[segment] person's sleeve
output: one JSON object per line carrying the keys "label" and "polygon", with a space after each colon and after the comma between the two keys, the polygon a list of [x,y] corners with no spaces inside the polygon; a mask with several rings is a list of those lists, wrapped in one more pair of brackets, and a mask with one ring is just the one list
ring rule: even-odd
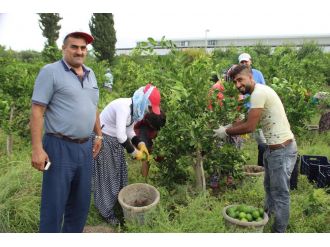
{"label": "person's sleeve", "polygon": [[125,109],[125,107],[118,107],[116,110],[116,127],[117,133],[116,131],[116,136],[119,142],[120,143],[124,143],[128,138],[127,134],[126,133],[126,129],[127,117],[129,116],[130,112],[129,110]]}
{"label": "person's sleeve", "polygon": [[45,67],[41,69],[36,79],[33,92],[32,98],[32,102],[35,104],[44,105],[42,106],[47,106],[51,100],[52,97],[54,92],[54,76],[52,72],[48,66],[45,66]]}
{"label": "person's sleeve", "polygon": [[262,84],[266,85],[266,83],[263,75],[261,71],[260,74],[260,80]]}
{"label": "person's sleeve", "polygon": [[264,108],[266,100],[266,95],[262,92],[261,91],[257,91],[257,92],[252,93],[250,100],[251,104],[251,109],[254,108]]}
{"label": "person's sleeve", "polygon": [[134,136],[136,136],[136,134],[134,130],[134,124],[132,124],[132,125],[126,128],[126,132],[129,139],[133,139]]}

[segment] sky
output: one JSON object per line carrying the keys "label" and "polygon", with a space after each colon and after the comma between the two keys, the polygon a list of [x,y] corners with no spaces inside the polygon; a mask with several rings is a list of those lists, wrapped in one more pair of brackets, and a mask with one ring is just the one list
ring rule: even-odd
{"label": "sky", "polygon": [[64,36],[71,31],[84,31],[89,32],[89,23],[92,13],[113,13],[117,40],[116,48],[130,48],[135,46],[137,41],[146,40],[149,36],[159,40],[164,36],[168,39],[176,40],[181,39],[198,38],[203,39],[236,37],[298,35],[306,35],[330,34],[329,7],[329,1],[321,0],[218,0],[119,0],[95,0],[91,1],[61,0],[54,1],[48,0],[31,0],[27,1],[17,0],[0,0],[0,44],[17,51],[24,50],[32,50],[41,51],[46,40],[42,35],[38,22],[39,17],[36,13],[46,12],[57,13],[63,18],[59,23],[61,27],[60,36],[57,43],[60,48]]}

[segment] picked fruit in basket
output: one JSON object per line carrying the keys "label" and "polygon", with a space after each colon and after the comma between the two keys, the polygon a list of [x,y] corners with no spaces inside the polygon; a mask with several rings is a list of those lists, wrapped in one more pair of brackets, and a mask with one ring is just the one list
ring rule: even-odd
{"label": "picked fruit in basket", "polygon": [[243,222],[255,222],[262,221],[264,217],[264,212],[263,208],[259,208],[251,206],[245,205],[246,204],[242,204],[240,205],[232,207],[229,207],[226,212],[229,217],[237,219]]}

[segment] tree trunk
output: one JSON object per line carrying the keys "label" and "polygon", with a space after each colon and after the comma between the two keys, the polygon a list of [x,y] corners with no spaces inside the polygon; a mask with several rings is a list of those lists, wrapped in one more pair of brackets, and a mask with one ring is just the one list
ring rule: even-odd
{"label": "tree trunk", "polygon": [[[13,137],[12,133],[9,133],[7,136],[7,142],[6,151],[7,155],[11,155],[12,154],[13,146]],[[9,126],[10,126],[13,120],[14,111],[14,107],[12,107],[10,113],[9,122]]]}
{"label": "tree trunk", "polygon": [[197,151],[197,157],[195,165],[194,163],[194,168],[196,180],[196,186],[197,190],[202,191],[206,191],[206,184],[204,172],[203,165],[203,158],[200,151]]}

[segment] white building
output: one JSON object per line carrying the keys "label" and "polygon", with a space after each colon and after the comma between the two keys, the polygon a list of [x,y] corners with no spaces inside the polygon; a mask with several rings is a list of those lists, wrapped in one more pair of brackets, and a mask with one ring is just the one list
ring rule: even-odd
{"label": "white building", "polygon": [[[303,43],[310,42],[315,42],[327,52],[330,52],[330,34],[324,34],[320,35],[302,35],[280,36],[263,36],[239,37],[217,38],[208,38],[207,40],[202,38],[190,39],[184,39],[172,40],[178,49],[197,48],[203,48],[211,51],[216,48],[241,47],[255,46],[256,44],[260,44],[273,47],[272,48],[283,45],[293,45],[299,48]],[[116,48],[116,55],[129,54],[133,48]],[[168,49],[155,48],[156,53],[162,55],[168,53]]]}

